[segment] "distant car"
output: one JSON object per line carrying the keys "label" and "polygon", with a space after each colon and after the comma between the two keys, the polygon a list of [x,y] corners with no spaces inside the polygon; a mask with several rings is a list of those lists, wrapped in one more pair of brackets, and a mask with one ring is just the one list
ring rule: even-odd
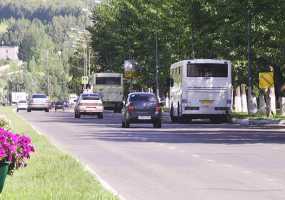
{"label": "distant car", "polygon": [[27,110],[28,106],[28,104],[26,100],[20,100],[17,104],[17,112],[19,112],[19,110]]}
{"label": "distant car", "polygon": [[43,110],[47,112],[49,112],[50,106],[48,98],[45,94],[33,94],[28,104],[28,106],[27,111],[30,112],[33,110]]}
{"label": "distant car", "polygon": [[55,102],[54,108],[55,106],[55,111],[59,110],[59,109],[64,111],[65,107],[65,103],[62,101],[59,101]]}
{"label": "distant car", "polygon": [[122,116],[122,127],[125,128],[129,128],[130,124],[133,123],[152,123],[154,128],[161,128],[161,107],[158,100],[154,94],[152,93],[138,92],[134,92],[136,93],[130,93],[127,98],[125,102],[123,103]]}
{"label": "distant car", "polygon": [[102,100],[99,94],[95,93],[88,93],[84,94],[81,94],[75,106],[74,110],[75,114],[75,118],[80,118],[82,114],[83,115],[97,115],[99,119],[101,119],[103,118],[103,114],[104,108]]}

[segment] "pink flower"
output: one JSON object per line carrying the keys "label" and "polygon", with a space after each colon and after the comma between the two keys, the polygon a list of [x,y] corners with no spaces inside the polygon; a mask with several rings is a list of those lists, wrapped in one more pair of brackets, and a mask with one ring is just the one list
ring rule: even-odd
{"label": "pink flower", "polygon": [[8,173],[12,175],[13,171],[21,167],[25,167],[27,165],[26,160],[30,158],[30,153],[35,151],[33,145],[32,145],[30,137],[13,133],[2,128],[0,128],[0,161],[9,161],[10,163],[9,171]]}

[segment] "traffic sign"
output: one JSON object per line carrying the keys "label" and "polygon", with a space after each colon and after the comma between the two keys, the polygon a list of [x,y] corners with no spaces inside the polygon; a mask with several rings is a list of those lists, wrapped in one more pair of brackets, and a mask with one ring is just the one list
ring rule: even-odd
{"label": "traffic sign", "polygon": [[274,77],[273,72],[261,72],[263,73],[259,73],[259,88],[262,89],[266,89],[270,88],[274,86]]}
{"label": "traffic sign", "polygon": [[88,84],[88,80],[89,82],[88,77],[89,76],[82,76],[81,83],[84,85]]}

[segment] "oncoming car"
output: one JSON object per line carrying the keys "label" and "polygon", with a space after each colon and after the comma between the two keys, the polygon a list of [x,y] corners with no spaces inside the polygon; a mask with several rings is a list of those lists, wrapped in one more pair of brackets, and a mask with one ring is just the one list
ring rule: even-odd
{"label": "oncoming car", "polygon": [[124,103],[122,111],[122,127],[125,128],[129,128],[130,124],[133,123],[152,123],[154,128],[161,128],[161,107],[159,102],[155,95],[152,93],[138,92],[134,92],[136,93],[130,93]]}
{"label": "oncoming car", "polygon": [[104,109],[101,97],[99,94],[95,93],[88,93],[84,94],[81,94],[75,106],[74,113],[75,111],[75,118],[80,118],[82,114],[83,115],[97,115],[99,119],[102,119],[103,117],[103,113]]}
{"label": "oncoming car", "polygon": [[27,101],[25,100],[20,100],[17,104],[17,112],[19,112],[19,110],[27,110],[28,106]]}

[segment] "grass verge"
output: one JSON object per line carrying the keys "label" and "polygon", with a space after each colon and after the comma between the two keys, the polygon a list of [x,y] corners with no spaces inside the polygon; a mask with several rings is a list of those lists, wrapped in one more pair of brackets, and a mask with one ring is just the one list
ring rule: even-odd
{"label": "grass verge", "polygon": [[49,143],[45,136],[39,135],[32,127],[13,112],[11,108],[6,108],[0,107],[0,114],[4,114],[11,122],[13,131],[19,133],[23,133],[30,136],[34,145],[35,145],[36,151],[31,157],[26,168],[18,170],[15,172],[14,176],[7,176],[5,184],[4,190],[0,196],[1,200],[62,200],[117,200],[118,198],[114,196],[103,188],[88,171],[84,170],[83,166],[70,156],[60,151],[54,146]]}

